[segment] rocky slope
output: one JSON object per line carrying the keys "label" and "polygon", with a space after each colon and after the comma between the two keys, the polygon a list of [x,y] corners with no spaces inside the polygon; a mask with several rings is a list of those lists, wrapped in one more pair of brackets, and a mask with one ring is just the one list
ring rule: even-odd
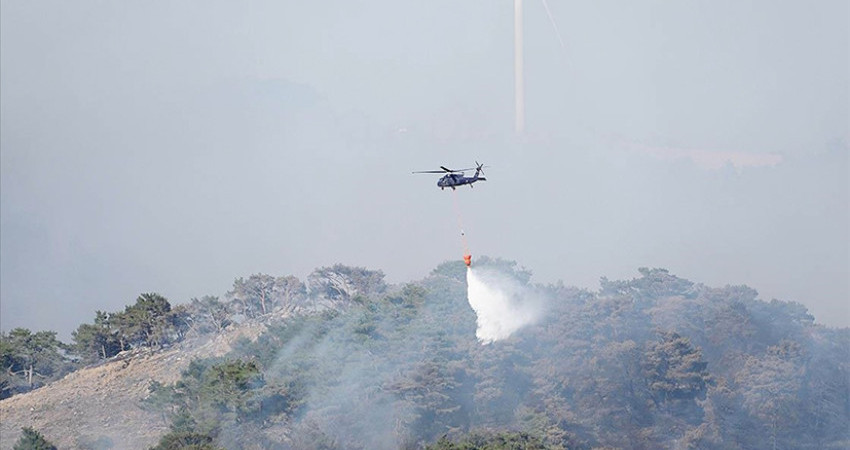
{"label": "rocky slope", "polygon": [[191,339],[169,348],[156,351],[125,352],[100,365],[85,368],[69,374],[60,380],[36,390],[0,401],[0,450],[12,449],[19,437],[21,428],[27,426],[39,431],[59,448],[98,449],[144,449],[154,445],[168,430],[168,423],[158,414],[142,409],[142,401],[148,394],[148,384],[154,380],[166,384],[175,382],[192,359],[220,356],[228,352],[232,343],[243,336],[254,340],[264,330],[264,325],[254,323],[232,328],[219,335]]}

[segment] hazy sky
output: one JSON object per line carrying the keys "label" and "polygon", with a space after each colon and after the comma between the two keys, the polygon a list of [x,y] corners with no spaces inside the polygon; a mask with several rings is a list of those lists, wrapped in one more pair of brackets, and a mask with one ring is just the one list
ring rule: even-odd
{"label": "hazy sky", "polygon": [[[463,254],[451,197],[457,196],[472,253],[514,259],[531,270],[537,282],[556,282],[596,289],[599,277],[632,278],[641,266],[668,268],[674,274],[709,285],[748,284],[765,298],[803,302],[822,324],[850,327],[849,162],[850,7],[846,1],[548,2],[565,44],[562,48],[540,1],[525,0],[526,134],[513,134],[513,6],[510,0],[265,2],[170,1],[118,2],[1,0],[0,15],[0,328],[56,329],[65,338],[97,310],[118,311],[143,292],[158,291],[176,304],[204,294],[223,295],[236,277],[259,272],[304,277],[315,268],[340,263],[382,269],[392,283],[420,279],[439,263]],[[441,165],[468,167],[476,160],[489,164],[486,182],[452,193],[438,190],[435,176],[409,174]]]}

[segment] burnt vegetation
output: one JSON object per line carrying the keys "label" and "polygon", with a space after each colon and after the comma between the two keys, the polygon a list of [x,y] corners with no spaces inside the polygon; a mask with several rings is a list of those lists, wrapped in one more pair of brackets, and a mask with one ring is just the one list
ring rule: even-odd
{"label": "burnt vegetation", "polygon": [[[152,383],[142,407],[157,412],[172,427],[155,448],[429,448],[433,449],[512,448],[848,448],[850,440],[850,330],[819,326],[800,303],[760,300],[755,290],[744,286],[709,287],[676,277],[662,269],[640,269],[638,278],[616,281],[604,279],[595,293],[558,284],[533,286],[547,298],[548,308],[543,319],[503,341],[481,346],[475,339],[475,316],[467,303],[463,263],[442,264],[422,281],[396,286],[386,285],[382,272],[339,265],[317,269],[306,280],[258,274],[236,280],[224,298],[208,296],[175,306],[159,294],[141,294],[134,304],[114,313],[96,312],[93,323],[79,325],[69,345],[58,341],[54,332],[16,329],[0,336],[2,397],[34,389],[82,366],[108,360],[125,351],[154,350],[188,339],[215,335],[247,321],[264,323],[266,331],[255,340],[242,339],[225,357],[193,361],[176,384]],[[529,285],[531,274],[511,262],[482,258],[479,264],[489,264]]]}

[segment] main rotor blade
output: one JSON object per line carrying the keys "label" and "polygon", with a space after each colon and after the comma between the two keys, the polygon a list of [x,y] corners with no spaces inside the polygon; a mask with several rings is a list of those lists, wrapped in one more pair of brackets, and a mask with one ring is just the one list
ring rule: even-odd
{"label": "main rotor blade", "polygon": [[438,170],[428,171],[415,171],[411,173],[456,173],[465,171],[469,171],[488,167],[490,166],[478,165],[476,167],[460,169],[450,169],[444,166],[439,167],[443,170],[437,171]]}
{"label": "main rotor blade", "polygon": [[550,22],[556,34],[561,46],[563,50],[566,50],[566,46],[559,29],[549,8],[548,4],[546,0],[542,0],[543,5]]}
{"label": "main rotor blade", "polygon": [[477,165],[476,167],[460,169],[453,171],[456,172],[469,171],[486,168],[491,168],[491,166],[487,166],[482,164],[481,165]]}

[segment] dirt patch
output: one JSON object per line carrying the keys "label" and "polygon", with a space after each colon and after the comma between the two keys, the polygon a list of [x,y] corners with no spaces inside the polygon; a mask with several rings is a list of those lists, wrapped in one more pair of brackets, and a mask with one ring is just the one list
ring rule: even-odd
{"label": "dirt patch", "polygon": [[187,340],[174,347],[155,351],[146,350],[123,353],[102,364],[78,370],[55,382],[34,391],[0,401],[0,450],[11,449],[19,438],[21,427],[28,426],[39,431],[59,448],[140,449],[152,447],[168,429],[167,420],[160,415],[142,408],[142,401],[148,394],[148,386],[152,380],[167,384],[174,383],[193,359],[221,356],[229,351],[233,342],[242,337],[254,340],[267,328],[262,324],[253,323],[236,327],[218,335]]}

